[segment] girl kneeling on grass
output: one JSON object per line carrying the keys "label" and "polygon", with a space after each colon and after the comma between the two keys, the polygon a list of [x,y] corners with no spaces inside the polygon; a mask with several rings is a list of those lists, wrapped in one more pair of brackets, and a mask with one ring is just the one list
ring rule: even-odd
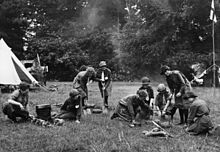
{"label": "girl kneeling on grass", "polygon": [[111,115],[111,119],[117,118],[118,117],[126,121],[127,121],[131,122],[130,126],[133,127],[136,125],[141,125],[141,120],[145,118],[142,118],[149,114],[151,110],[149,106],[149,105],[144,102],[148,96],[148,95],[147,91],[143,90],[139,90],[138,89],[137,94],[131,95],[129,95],[121,99],[118,104],[112,116]]}
{"label": "girl kneeling on grass", "polygon": [[209,115],[210,114],[210,110],[207,104],[204,100],[197,98],[197,95],[190,91],[183,96],[184,104],[185,108],[189,108],[189,116],[186,131],[190,133],[190,134],[197,135],[201,133],[207,133],[211,131],[214,127],[214,126],[211,119]]}
{"label": "girl kneeling on grass", "polygon": [[75,90],[77,89],[72,89],[72,90],[69,94],[69,98],[67,99],[66,100],[62,106],[60,110],[61,110],[60,114],[57,115],[56,118],[64,119],[69,120],[75,120],[76,123],[80,123],[81,114],[82,106],[80,102],[81,102],[81,99],[79,91]]}
{"label": "girl kneeling on grass", "polygon": [[171,108],[172,110],[171,98],[172,100],[172,95],[168,90],[164,84],[159,84],[157,89],[158,93],[156,97],[155,102],[156,110],[159,111],[159,117],[160,115],[162,119],[164,119],[166,114],[169,115],[170,113]]}

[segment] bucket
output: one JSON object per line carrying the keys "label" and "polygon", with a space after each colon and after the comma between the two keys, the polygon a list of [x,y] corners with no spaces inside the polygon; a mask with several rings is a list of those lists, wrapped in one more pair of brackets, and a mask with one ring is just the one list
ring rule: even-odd
{"label": "bucket", "polygon": [[42,105],[38,105],[37,104],[36,109],[37,118],[42,119],[47,121],[51,120],[51,105],[47,104],[40,104]]}

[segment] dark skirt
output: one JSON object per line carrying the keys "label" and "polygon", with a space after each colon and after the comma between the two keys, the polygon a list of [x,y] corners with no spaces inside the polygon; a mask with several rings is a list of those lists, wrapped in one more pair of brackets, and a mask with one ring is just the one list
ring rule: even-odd
{"label": "dark skirt", "polygon": [[192,132],[196,134],[203,133],[205,133],[213,128],[214,126],[209,115],[204,115],[202,116],[197,118],[194,123],[191,124],[188,128],[188,132]]}
{"label": "dark skirt", "polygon": [[114,114],[115,112],[118,116],[120,118],[126,121],[130,122],[132,119],[132,118],[127,106],[121,105],[123,104],[118,104],[116,108]]}
{"label": "dark skirt", "polygon": [[79,110],[72,111],[68,111],[62,110],[56,117],[56,118],[68,120],[80,120],[81,114]]}
{"label": "dark skirt", "polygon": [[24,120],[27,120],[29,117],[29,112],[27,110],[23,109],[22,109],[17,105],[12,104],[7,102],[3,103],[2,109],[4,114],[8,116],[8,118],[14,121],[16,121],[16,117],[20,117]]}
{"label": "dark skirt", "polygon": [[[126,121],[131,122],[132,120],[132,118],[127,106],[123,105],[119,103],[116,108],[114,113],[117,114],[118,117]],[[148,120],[150,117],[150,115],[153,115],[153,111],[150,109],[142,109],[139,107],[135,109],[134,108],[135,115],[135,119],[137,122],[141,122],[143,120]]]}
{"label": "dark skirt", "polygon": [[87,98],[88,96],[88,90],[84,90],[80,87],[78,88],[76,88],[79,92],[82,98]]}
{"label": "dark skirt", "polygon": [[[103,91],[102,87],[103,87],[101,82],[98,83],[98,84],[100,92],[102,97],[105,96],[110,96],[111,95],[112,87],[112,83],[110,82],[109,86]],[[104,94],[103,95],[103,93],[104,93]]]}

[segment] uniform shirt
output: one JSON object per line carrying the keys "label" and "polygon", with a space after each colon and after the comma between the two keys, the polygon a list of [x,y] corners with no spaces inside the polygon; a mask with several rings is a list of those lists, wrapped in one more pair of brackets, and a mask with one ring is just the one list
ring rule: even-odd
{"label": "uniform shirt", "polygon": [[80,105],[80,97],[79,95],[77,99],[74,99],[70,98],[66,99],[66,100],[62,106],[61,105],[61,110],[72,112],[76,109],[81,108]]}
{"label": "uniform shirt", "polygon": [[18,90],[16,90],[11,94],[9,98],[15,101],[21,103],[26,109],[26,107],[28,103],[28,96],[29,98],[28,92],[24,94],[21,93],[19,88]]}
{"label": "uniform shirt", "polygon": [[195,100],[191,105],[189,109],[189,113],[188,122],[190,124],[193,122],[194,118],[203,116],[204,115],[209,115],[210,111],[210,110],[207,104],[204,100],[198,99],[196,98]]}
{"label": "uniform shirt", "polygon": [[111,77],[111,70],[105,67],[106,68],[99,68],[97,72],[96,77],[100,80],[102,79],[102,73],[104,73],[104,81],[100,81],[97,83],[99,83],[99,87],[102,87],[102,83],[104,83],[105,88],[108,88],[110,84],[112,78]]}
{"label": "uniform shirt", "polygon": [[160,111],[161,109],[162,111],[165,106],[167,102],[167,101],[171,99],[171,94],[168,90],[164,90],[166,91],[160,92],[158,93],[155,100],[155,105],[159,107]]}
{"label": "uniform shirt", "polygon": [[191,89],[191,86],[188,80],[187,79],[180,71],[176,70],[175,71],[171,71],[171,74],[168,76],[166,76],[166,80],[169,88],[170,88],[171,93],[172,93],[176,92],[174,93],[182,92],[180,93],[184,94],[186,88],[188,85]]}
{"label": "uniform shirt", "polygon": [[149,105],[150,104],[150,100],[154,98],[154,93],[152,88],[149,84],[148,86],[144,86],[146,87],[142,86],[138,89],[141,90],[146,90],[148,94],[148,98],[149,97],[145,102]]}
{"label": "uniform shirt", "polygon": [[145,102],[140,100],[138,96],[139,95],[131,95],[127,96],[121,99],[119,102],[121,104],[128,107],[128,110],[131,115],[133,121],[135,117],[135,110],[139,107],[141,107],[141,109],[147,109],[145,108],[149,109],[149,107]]}
{"label": "uniform shirt", "polygon": [[80,72],[76,75],[76,76],[73,81],[73,88],[75,88],[76,89],[81,87],[86,93],[87,91],[87,82],[89,81],[87,76],[86,75],[86,71],[82,71]]}

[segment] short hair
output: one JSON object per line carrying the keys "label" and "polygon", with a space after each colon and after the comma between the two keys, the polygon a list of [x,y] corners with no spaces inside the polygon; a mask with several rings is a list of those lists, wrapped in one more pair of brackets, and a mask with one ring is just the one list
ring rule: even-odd
{"label": "short hair", "polygon": [[165,65],[161,67],[161,72],[160,73],[161,75],[165,74],[166,71],[171,69],[170,68],[170,67],[166,65]]}
{"label": "short hair", "polygon": [[141,90],[143,89],[137,91],[137,95],[139,95],[141,97],[147,97],[148,95],[147,91],[145,90]]}

